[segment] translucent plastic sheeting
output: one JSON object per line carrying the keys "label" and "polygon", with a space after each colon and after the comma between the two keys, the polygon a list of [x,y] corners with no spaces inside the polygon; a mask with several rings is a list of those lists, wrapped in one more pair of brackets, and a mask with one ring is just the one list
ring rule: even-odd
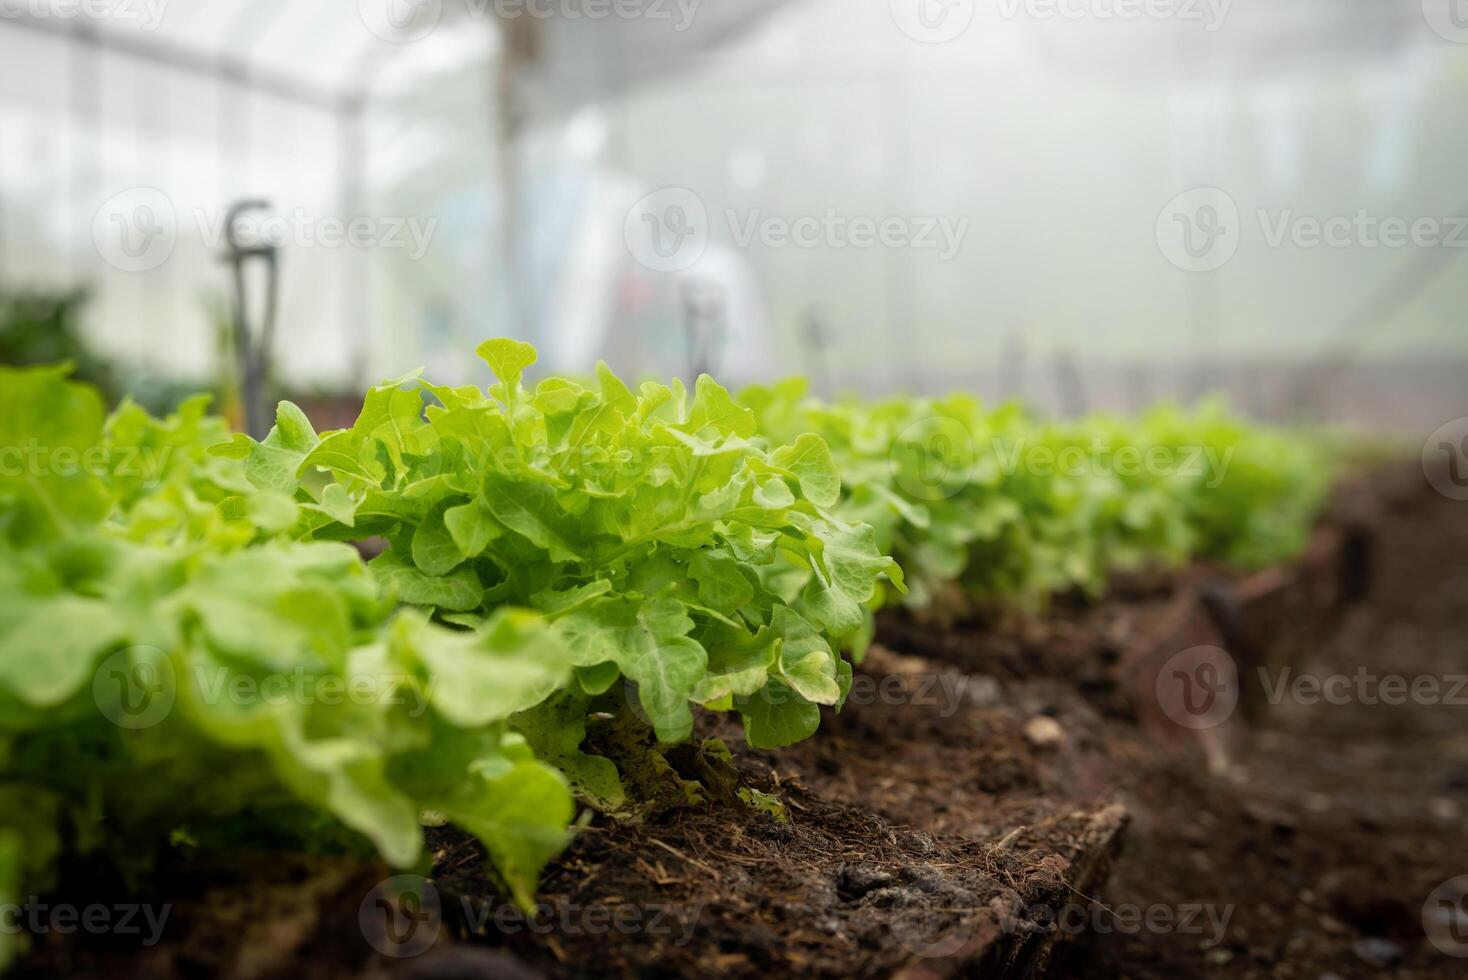
{"label": "translucent plastic sheeting", "polygon": [[[437,18],[429,31],[410,19],[392,42],[363,29],[360,5],[340,11],[216,1],[168,7],[168,44],[213,38],[208,57],[247,59],[252,70],[230,80],[159,65],[117,48],[89,57],[75,39],[0,22],[0,235],[5,270],[61,282],[81,271],[108,287],[93,319],[116,351],[199,368],[209,360],[203,296],[220,297],[224,274],[202,234],[183,231],[166,271],[126,275],[97,256],[92,218],[120,188],[167,185],[181,214],[261,193],[283,209],[433,224],[430,249],[292,250],[287,260],[281,343],[287,375],[305,384],[368,379],[424,362],[451,381],[474,373],[461,352],[486,335],[509,332],[536,341],[552,368],[580,372],[604,355],[625,373],[687,371],[697,361],[689,326],[718,322],[724,339],[714,363],[739,381],[799,370],[862,390],[968,388],[1051,399],[1064,359],[1076,366],[1094,403],[1140,403],[1264,364],[1261,401],[1288,395],[1293,366],[1343,356],[1447,364],[1464,354],[1462,247],[1451,223],[1465,202],[1454,173],[1468,145],[1460,119],[1468,46],[1446,0],[1367,5],[1301,0],[1136,4],[1121,0],[981,0],[928,6],[969,16],[925,22],[905,0],[702,3],[690,25],[571,17],[487,21],[461,0],[416,5]],[[690,209],[637,212],[639,202],[668,189],[692,193],[706,222],[697,260],[671,267],[628,246],[631,231]],[[1198,188],[1221,189],[1238,212],[1222,262],[1196,269],[1165,235],[1205,212],[1167,213]],[[1355,223],[1344,246],[1309,239],[1309,224],[1365,213],[1369,221],[1438,222],[1442,247],[1374,245]],[[851,222],[896,222],[894,245],[852,243]],[[1177,17],[1137,21],[1113,12],[1171,10]],[[815,241],[791,241],[800,221],[818,220]],[[1442,259],[1442,272],[1414,283],[1412,270]]]}
{"label": "translucent plastic sheeting", "polygon": [[[506,194],[506,179],[521,179],[502,150],[505,72],[512,60],[516,102],[533,127],[572,117],[583,103],[604,100],[682,68],[699,53],[724,43],[776,5],[770,0],[649,0],[638,16],[606,17],[605,6],[576,0],[331,0],[0,0],[0,277],[11,286],[85,284],[95,295],[86,316],[102,349],[159,373],[204,379],[217,365],[218,329],[227,306],[229,282],[221,257],[224,209],[244,197],[267,199],[284,226],[278,363],[288,382],[321,386],[352,385],[409,361],[430,360],[487,332],[535,330],[519,300],[519,235],[544,197],[531,188]],[[360,216],[371,220],[363,246],[332,246],[324,238]],[[541,237],[545,248],[560,249],[562,239]]]}

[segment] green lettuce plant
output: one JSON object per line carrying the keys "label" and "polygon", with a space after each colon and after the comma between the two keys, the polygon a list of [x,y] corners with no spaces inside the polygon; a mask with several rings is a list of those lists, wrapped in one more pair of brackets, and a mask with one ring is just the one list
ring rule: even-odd
{"label": "green lettuce plant", "polygon": [[[167,420],[154,420],[127,404],[106,419],[96,390],[66,380],[63,369],[0,370],[0,800],[0,881],[8,899],[50,887],[62,850],[104,854],[125,871],[144,867],[172,838],[207,837],[224,825],[293,831],[314,824],[339,828],[347,841],[366,841],[392,866],[413,867],[422,859],[421,815],[433,810],[478,835],[511,894],[528,904],[540,869],[565,843],[573,806],[566,779],[534,754],[508,721],[570,681],[572,654],[533,613],[497,608],[474,633],[434,624],[420,611],[399,611],[348,544],[289,540],[278,533],[300,515],[288,495],[255,491],[239,465],[206,453],[226,433],[195,401]],[[5,936],[0,960],[13,954],[13,937]]]}
{"label": "green lettuce plant", "polygon": [[849,689],[852,666],[839,655],[840,641],[862,627],[865,609],[883,577],[900,587],[898,567],[878,549],[873,528],[835,514],[842,480],[825,442],[810,434],[770,448],[756,438],[755,416],[706,375],[691,395],[681,385],[643,384],[635,393],[602,364],[591,386],[556,377],[527,388],[523,374],[537,358],[532,346],[494,339],[478,349],[499,380],[491,389],[442,387],[413,376],[372,389],[353,428],[318,436],[294,405],[281,405],[276,428],[262,443],[241,435],[216,452],[241,460],[255,487],[292,496],[304,512],[295,534],[314,540],[382,535],[391,545],[372,565],[377,577],[399,600],[446,621],[473,628],[504,604],[536,609],[568,650],[576,682],[515,723],[543,756],[566,770],[586,798],[612,810],[628,802],[613,761],[581,751],[589,717],[629,712],[645,720],[662,744],[682,742],[693,732],[694,708],[738,712],[751,745],[786,746],[816,732],[822,706],[840,707]]}
{"label": "green lettuce plant", "polygon": [[1179,564],[1197,557],[1250,568],[1286,559],[1302,547],[1334,477],[1333,456],[1314,438],[1232,420],[1216,403],[1189,414],[1164,406],[1134,420],[1095,416],[1073,421],[1041,421],[1014,404],[987,409],[967,395],[826,404],[809,398],[802,378],[742,391],[738,401],[756,413],[759,430],[775,441],[815,432],[827,443],[845,480],[836,513],[875,527],[878,547],[903,565],[911,588],[905,603],[922,609],[959,599],[1000,600],[1035,608],[1056,594],[1075,589],[1098,596],[1117,571]]}

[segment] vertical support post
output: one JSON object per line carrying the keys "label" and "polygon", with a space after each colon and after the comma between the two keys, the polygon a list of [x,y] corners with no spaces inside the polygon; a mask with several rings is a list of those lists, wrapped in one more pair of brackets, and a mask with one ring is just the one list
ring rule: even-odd
{"label": "vertical support post", "polygon": [[1027,394],[1026,382],[1027,350],[1025,338],[1018,329],[1009,334],[1000,358],[999,371],[996,388],[1001,401],[1025,400]]}
{"label": "vertical support post", "polygon": [[682,282],[685,336],[687,342],[690,383],[702,374],[714,374],[719,370],[723,352],[727,339],[727,296],[719,284],[690,277]]}
{"label": "vertical support post", "polygon": [[1193,369],[1191,373],[1191,401],[1196,401],[1203,397],[1214,383],[1213,360],[1217,354],[1216,340],[1220,329],[1220,318],[1218,282],[1214,273],[1197,273],[1188,275],[1188,291],[1192,324],[1191,332]]}
{"label": "vertical support post", "polygon": [[829,352],[837,334],[829,314],[819,306],[811,305],[806,311],[799,336],[804,349],[806,370],[812,381],[815,395],[828,400],[834,397],[834,374],[830,363]]}
{"label": "vertical support post", "polygon": [[1054,368],[1060,414],[1066,418],[1076,418],[1085,415],[1088,410],[1088,401],[1082,377],[1075,359],[1067,348],[1057,348],[1054,357]]}
{"label": "vertical support post", "polygon": [[505,278],[513,324],[511,331],[533,341],[545,341],[539,334],[542,324],[529,273],[522,199],[522,170],[520,156],[520,138],[524,129],[524,112],[519,96],[519,76],[523,69],[534,62],[538,54],[537,23],[533,17],[500,18],[499,25],[503,42],[503,54],[494,76],[499,171],[504,217],[498,247],[509,273]]}
{"label": "vertical support post", "polygon": [[[346,252],[347,261],[342,264],[340,279],[342,317],[348,333],[344,347],[348,352],[348,382],[353,390],[359,389],[366,381],[372,299],[369,292],[373,278],[367,274],[370,258],[365,251],[351,249]],[[340,110],[337,128],[338,154],[338,196],[340,209],[350,222],[365,210],[365,179],[367,144],[365,137],[365,108],[360,100]]]}

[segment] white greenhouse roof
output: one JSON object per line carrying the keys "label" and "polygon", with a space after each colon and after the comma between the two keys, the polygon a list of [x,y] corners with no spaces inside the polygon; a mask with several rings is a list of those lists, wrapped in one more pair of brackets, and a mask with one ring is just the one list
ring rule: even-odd
{"label": "white greenhouse roof", "polygon": [[178,68],[228,78],[287,99],[331,108],[348,109],[367,97],[375,71],[412,46],[437,43],[511,19],[524,22],[515,39],[533,54],[528,65],[539,75],[576,80],[561,93],[572,102],[650,78],[732,38],[780,5],[778,0],[546,0],[18,0],[0,11],[0,27],[16,27],[87,40],[107,49]]}

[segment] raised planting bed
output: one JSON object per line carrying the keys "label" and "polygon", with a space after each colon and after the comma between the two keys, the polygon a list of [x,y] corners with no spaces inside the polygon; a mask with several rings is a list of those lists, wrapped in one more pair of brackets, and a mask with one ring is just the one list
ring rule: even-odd
{"label": "raised planting bed", "polygon": [[[1247,667],[1277,655],[1276,622],[1307,638],[1365,590],[1369,535],[1316,527],[1338,459],[1313,437],[1244,424],[1216,409],[1058,423],[962,397],[827,405],[807,398],[799,381],[732,394],[710,378],[629,387],[601,364],[592,383],[553,377],[529,384],[534,348],[502,338],[478,348],[497,384],[448,388],[410,376],[371,388],[351,429],[321,433],[289,402],[264,441],[231,432],[196,398],[165,420],[126,404],[113,414],[60,368],[6,373],[1,445],[34,465],[0,484],[0,694],[7,765],[0,784],[0,899],[26,918],[20,931],[0,931],[0,964],[26,972],[164,976],[389,975],[1058,975],[1106,905],[1098,899],[1133,812],[1116,788],[1158,758],[1227,776],[1245,726],[1232,643]],[[52,450],[89,464],[60,468]],[[1265,569],[1238,579],[1220,568]]]}
{"label": "raised planting bed", "polygon": [[[1038,619],[943,628],[891,616],[858,672],[845,711],[825,714],[820,737],[777,752],[746,748],[736,724],[706,723],[697,735],[722,737],[732,748],[732,761],[683,759],[691,777],[701,764],[732,767],[736,786],[766,795],[772,812],[759,815],[735,800],[681,808],[640,823],[594,818],[543,875],[535,920],[509,906],[485,869],[478,843],[450,827],[431,832],[430,902],[403,904],[381,885],[395,876],[381,864],[343,859],[291,860],[271,852],[234,864],[171,862],[148,886],[146,904],[173,907],[159,946],[132,950],[116,936],[103,946],[83,935],[47,935],[18,975],[257,976],[561,977],[731,975],[1040,977],[1073,975],[1094,954],[1086,934],[1106,900],[1106,880],[1125,839],[1156,834],[1155,825],[1132,826],[1123,786],[1139,764],[1208,781],[1193,790],[1222,808],[1235,790],[1207,773],[1212,743],[1161,715],[1142,671],[1182,645],[1223,639],[1196,586],[1211,575],[1202,567],[1091,605],[1057,609]],[[1314,612],[1317,624],[1342,600],[1298,568],[1336,563],[1314,547],[1291,571],[1268,571],[1280,606],[1245,604],[1253,618],[1272,608]],[[78,894],[97,895],[98,882],[79,867],[67,880]],[[1242,819],[1241,836],[1258,830],[1268,811]],[[1339,537],[1327,526],[1316,540]]]}
{"label": "raised planting bed", "polygon": [[1241,572],[1204,561],[1181,568],[1118,576],[1105,602],[1063,596],[1041,614],[1024,615],[1003,607],[945,624],[899,610],[882,613],[879,627],[886,642],[969,671],[1010,679],[1058,679],[1074,687],[1108,717],[1142,726],[1157,741],[1184,749],[1201,740],[1210,751],[1223,751],[1223,714],[1190,717],[1171,672],[1219,659],[1205,653],[1191,659],[1178,656],[1194,648],[1223,650],[1242,716],[1255,715],[1266,691],[1257,681],[1258,671],[1292,663],[1351,607],[1367,599],[1373,584],[1378,531],[1389,514],[1429,503],[1419,471],[1392,466],[1354,474],[1339,481],[1326,514],[1297,557],[1257,571]]}
{"label": "raised planting bed", "polygon": [[[1089,936],[1077,961],[1086,980],[1169,980],[1173,978],[1380,977],[1417,980],[1461,978],[1468,947],[1453,939],[1452,884],[1468,867],[1468,700],[1450,695],[1465,673],[1461,625],[1468,619],[1468,586],[1462,556],[1468,545],[1468,513],[1463,504],[1413,489],[1404,495],[1385,494],[1373,521],[1370,597],[1309,621],[1319,625],[1310,637],[1293,621],[1274,624],[1273,635],[1291,638],[1284,647],[1264,646],[1264,660],[1248,673],[1250,710],[1233,718],[1227,768],[1216,773],[1184,753],[1139,753],[1114,788],[1134,815],[1126,848],[1100,898],[1115,909],[1205,905],[1230,918],[1220,942],[1173,932],[1112,929]],[[1394,678],[1435,684],[1435,700],[1384,699],[1373,681]],[[1292,688],[1286,678],[1350,680],[1328,699],[1311,686]],[[1291,617],[1312,609],[1291,602]]]}
{"label": "raised planting bed", "polygon": [[[414,925],[391,909],[378,913],[373,889],[393,875],[379,864],[344,861],[283,862],[266,852],[243,864],[177,866],[159,876],[144,904],[173,907],[161,945],[145,951],[90,946],[85,936],[49,935],[19,972],[45,975],[60,968],[79,975],[193,976],[350,975],[463,976],[517,961],[518,976],[718,975],[949,976],[981,968],[985,976],[1041,976],[1063,959],[1071,933],[1051,928],[1069,905],[1102,885],[1126,824],[1126,809],[1107,799],[1090,775],[1102,765],[1103,723],[1079,698],[976,677],[878,649],[867,661],[847,710],[827,719],[826,737],[778,754],[749,750],[728,730],[741,785],[779,802],[781,815],[753,815],[743,806],[720,803],[681,809],[641,824],[596,820],[548,870],[539,889],[540,921],[528,921],[484,874],[483,855],[474,839],[448,828],[432,833],[431,919]],[[91,878],[77,893],[96,894]],[[1063,709],[1060,723],[1043,712]]]}

